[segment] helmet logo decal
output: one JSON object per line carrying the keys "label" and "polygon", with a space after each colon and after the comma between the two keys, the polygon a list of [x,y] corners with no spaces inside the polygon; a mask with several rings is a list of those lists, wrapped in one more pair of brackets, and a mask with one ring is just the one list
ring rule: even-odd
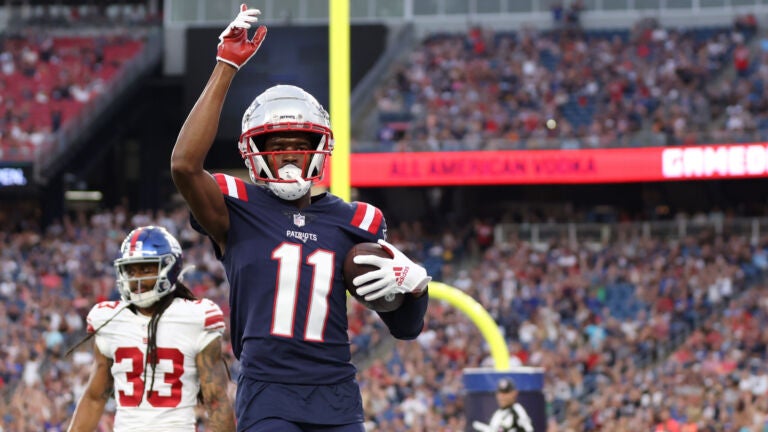
{"label": "helmet logo decal", "polygon": [[137,255],[141,255],[141,252],[143,248],[143,242],[139,240],[136,240],[131,242],[131,247],[128,253],[129,256]]}
{"label": "helmet logo decal", "polygon": [[138,240],[139,237],[142,231],[142,229],[137,229],[131,237],[130,242],[130,244],[128,252],[129,255],[133,255],[138,249],[140,251],[142,248],[142,242]]}

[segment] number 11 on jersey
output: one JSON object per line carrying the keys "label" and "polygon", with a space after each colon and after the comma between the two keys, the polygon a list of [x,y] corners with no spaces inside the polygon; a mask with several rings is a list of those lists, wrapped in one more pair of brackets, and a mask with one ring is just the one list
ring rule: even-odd
{"label": "number 11 on jersey", "polygon": [[304,341],[324,341],[324,331],[329,311],[328,300],[333,284],[333,274],[335,254],[331,251],[319,249],[315,251],[306,258],[306,262],[313,267],[311,275],[301,275],[303,245],[294,243],[283,243],[272,252],[272,259],[278,261],[277,282],[271,330],[272,335],[287,337],[294,337],[294,323],[298,298],[299,288],[303,278],[311,276],[310,301],[304,333]]}

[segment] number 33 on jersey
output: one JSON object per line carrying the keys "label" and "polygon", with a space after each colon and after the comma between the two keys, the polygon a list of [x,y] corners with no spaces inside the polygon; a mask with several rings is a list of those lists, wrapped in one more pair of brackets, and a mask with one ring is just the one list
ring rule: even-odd
{"label": "number 33 on jersey", "polygon": [[[152,368],[148,364],[145,371],[147,345],[147,329],[150,317],[124,309],[103,327],[98,328],[125,306],[123,302],[103,302],[94,306],[87,316],[88,332],[99,329],[95,337],[95,343],[101,353],[112,361],[111,372],[114,379],[114,398],[119,406],[132,411],[131,418],[143,418],[136,427],[148,424],[148,419],[175,428],[193,420],[199,387],[198,372],[195,360],[197,354],[215,339],[223,334],[225,327],[223,314],[219,306],[207,299],[194,301],[176,298],[163,314],[157,330],[157,344],[158,362],[151,392]],[[120,410],[116,422],[129,421],[128,416],[120,420]],[[123,424],[128,430],[133,425]]]}

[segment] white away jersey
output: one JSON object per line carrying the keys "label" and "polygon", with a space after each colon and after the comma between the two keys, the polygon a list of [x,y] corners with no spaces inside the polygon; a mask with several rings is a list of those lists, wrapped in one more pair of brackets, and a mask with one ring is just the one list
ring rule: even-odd
{"label": "white away jersey", "polygon": [[[219,306],[206,298],[195,301],[176,298],[164,312],[160,320],[157,331],[158,362],[155,373],[153,390],[149,392],[152,381],[152,370],[149,366],[145,376],[145,359],[147,347],[147,327],[151,317],[133,313],[130,309],[124,310],[96,333],[95,343],[102,354],[113,360],[111,371],[114,378],[114,397],[118,406],[114,428],[116,432],[133,430],[175,432],[190,432],[195,430],[195,409],[199,387],[199,379],[195,359],[198,353],[216,338],[222,335],[225,327],[223,314]],[[123,301],[100,302],[92,308],[87,317],[88,331],[93,332],[125,305]]]}

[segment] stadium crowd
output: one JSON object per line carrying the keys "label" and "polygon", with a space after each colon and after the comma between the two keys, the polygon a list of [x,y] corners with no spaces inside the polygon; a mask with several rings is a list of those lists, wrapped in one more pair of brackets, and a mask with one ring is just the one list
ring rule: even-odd
{"label": "stadium crowd", "polygon": [[[546,368],[545,389],[552,430],[678,430],[687,423],[689,430],[761,430],[767,423],[766,398],[765,337],[756,330],[766,322],[766,303],[760,296],[766,288],[755,284],[766,268],[765,242],[754,248],[741,236],[719,238],[708,235],[675,243],[657,239],[636,238],[595,249],[556,241],[538,246],[517,240],[487,248],[475,266],[452,275],[450,264],[444,265],[442,279],[467,292],[489,310],[505,332],[514,364]],[[368,411],[378,430],[462,430],[461,369],[492,365],[483,341],[471,323],[449,307],[433,305],[427,331],[419,338],[420,346],[399,344],[391,357],[361,374],[370,405]],[[676,428],[664,428],[663,422],[680,424]],[[682,348],[668,355],[683,340]]]}
{"label": "stadium crowd", "polygon": [[[464,34],[438,34],[427,37],[375,93],[380,126],[374,146],[360,141],[355,148],[360,151],[441,151],[540,148],[590,148],[684,144],[710,142],[742,142],[764,138],[768,127],[768,98],[765,90],[767,45],[756,43],[757,22],[752,15],[739,16],[731,28],[664,29],[651,19],[642,19],[630,30],[539,31],[535,29],[506,32],[477,27]],[[123,66],[140,51],[142,44],[128,28],[147,12],[127,10],[111,21],[101,17],[94,22],[118,22],[123,30],[100,36],[65,36],[23,29],[3,34],[0,43],[0,133],[0,160],[30,160],[37,149],[64,125],[83,113],[84,107],[103,94]],[[100,15],[95,12],[62,16],[42,9],[33,22],[79,23]]]}
{"label": "stadium crowd", "polygon": [[[599,247],[556,241],[534,244],[511,237],[500,242],[471,225],[463,232],[448,230],[437,236],[425,232],[418,224],[404,224],[391,228],[391,241],[424,263],[436,279],[456,286],[486,307],[504,331],[514,365],[538,366],[546,368],[545,392],[552,431],[607,430],[657,430],[661,423],[693,425],[700,431],[752,431],[768,421],[768,369],[764,366],[767,337],[759,331],[768,321],[768,304],[760,277],[768,266],[766,242],[752,246],[744,236],[701,235],[674,242],[665,239],[637,237]],[[133,214],[120,207],[110,211],[74,214],[42,231],[33,226],[0,233],[3,248],[0,257],[0,431],[63,430],[86,381],[91,359],[87,343],[68,357],[63,354],[83,336],[83,317],[95,302],[117,298],[112,263],[124,234],[133,226],[155,223],[166,227],[182,240],[187,262],[198,266],[186,280],[197,295],[213,299],[227,312],[228,289],[220,264],[214,257],[208,242],[189,227],[186,210]],[[381,323],[351,299],[350,335],[361,362],[359,377],[371,431],[455,431],[464,429],[462,368],[493,366],[489,352],[475,326],[459,312],[435,300],[430,307],[426,328],[416,344],[395,342],[382,335]],[[109,406],[100,430],[109,431],[112,411]],[[229,346],[225,347],[234,375],[238,372]]]}
{"label": "stadium crowd", "polygon": [[52,142],[56,133],[83,113],[87,107],[108,90],[117,81],[120,72],[143,47],[142,33],[131,32],[126,29],[94,36],[63,35],[29,28],[0,34],[0,160],[14,160],[29,161],[34,159],[36,152]]}
{"label": "stadium crowd", "polygon": [[440,151],[553,148],[593,148],[682,144],[753,140],[766,132],[765,52],[754,43],[758,25],[753,15],[739,16],[731,28],[663,28],[654,19],[642,19],[630,30],[541,31],[530,28],[512,32],[476,27],[465,33],[433,34],[415,48],[376,93],[380,126],[376,146],[359,149],[367,151]]}

